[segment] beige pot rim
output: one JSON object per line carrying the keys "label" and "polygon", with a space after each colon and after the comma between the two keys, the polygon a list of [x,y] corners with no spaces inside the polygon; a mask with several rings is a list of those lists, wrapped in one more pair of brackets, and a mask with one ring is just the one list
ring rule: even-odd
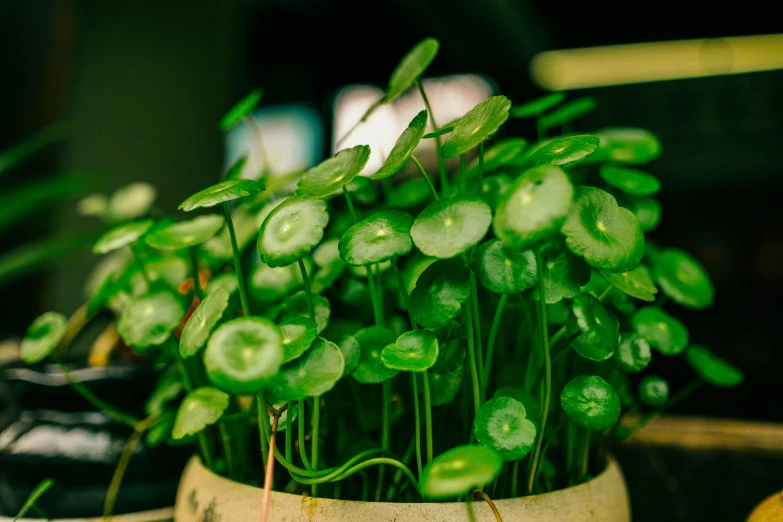
{"label": "beige pot rim", "polygon": [[[168,522],[173,520],[175,511],[173,507],[154,510],[111,516],[111,522]],[[107,520],[102,517],[96,517],[92,518],[51,519],[51,522],[104,522]],[[22,518],[17,522],[41,522],[41,519],[36,519]],[[12,522],[14,518],[4,517],[0,516],[0,522]]]}
{"label": "beige pot rim", "polygon": [[[519,521],[554,522],[630,522],[630,508],[625,481],[617,463],[611,456],[603,472],[590,481],[573,487],[544,494],[494,501],[505,522]],[[397,503],[350,501],[311,497],[274,491],[271,496],[270,509],[270,521],[279,520],[288,522],[352,520],[367,522],[402,520],[435,522],[472,521],[495,521],[494,517],[486,502],[414,503]],[[177,495],[174,519],[178,522],[200,522],[218,519],[222,522],[241,522],[257,520],[261,509],[262,489],[235,482],[215,474],[204,467],[198,457],[193,457],[185,469]]]}

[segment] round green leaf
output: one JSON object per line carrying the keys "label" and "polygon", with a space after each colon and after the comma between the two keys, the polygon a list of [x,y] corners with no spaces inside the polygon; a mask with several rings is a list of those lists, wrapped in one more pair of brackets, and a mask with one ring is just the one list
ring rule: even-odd
{"label": "round green leaf", "polygon": [[319,337],[308,351],[297,359],[283,366],[271,386],[273,394],[278,398],[284,400],[298,400],[308,397],[317,397],[331,390],[338,380],[342,377],[345,363],[342,352],[338,346],[331,342]]}
{"label": "round green leaf", "polygon": [[[303,291],[298,291],[284,300],[282,304],[280,320],[284,321],[299,317],[310,318],[307,294]],[[317,327],[317,333],[319,334],[328,326],[331,313],[330,303],[326,297],[318,295],[313,295],[314,310]]]}
{"label": "round green leaf", "polygon": [[[559,240],[549,242],[541,246],[540,253],[543,266],[543,278],[545,302],[551,305],[561,302],[563,298],[571,299],[580,292],[580,288],[590,280],[590,270],[582,259],[575,256],[565,248],[564,243]],[[532,291],[531,295],[534,300],[539,300],[539,291]]]}
{"label": "round green leaf", "polygon": [[339,254],[339,239],[331,239],[333,240],[324,241],[315,248],[312,253],[312,258],[316,265],[322,268],[335,264],[335,263],[342,264],[342,261]]}
{"label": "round green leaf", "polygon": [[148,245],[160,249],[181,249],[195,246],[213,237],[220,231],[224,224],[224,216],[214,214],[199,216],[190,220],[173,223],[160,228],[156,229],[146,236],[145,240]]}
{"label": "round green leaf", "polygon": [[526,418],[526,410],[523,404],[510,397],[496,397],[483,404],[477,412],[474,424],[474,430],[477,442],[496,450],[506,461],[520,460],[529,453],[535,443],[536,433],[536,425]]}
{"label": "round green leaf", "polygon": [[238,282],[236,276],[233,272],[228,272],[226,273],[220,274],[212,278],[207,284],[204,290],[206,295],[209,295],[214,293],[221,289],[226,290],[230,295],[238,291]]}
{"label": "round green leaf", "polygon": [[438,357],[438,342],[436,336],[427,330],[416,330],[405,333],[398,337],[394,344],[390,344],[383,348],[381,355],[382,362],[390,369],[404,371],[426,371],[434,365]]}
{"label": "round green leaf", "polygon": [[[378,198],[378,193],[376,189],[376,185],[372,182],[370,178],[363,176],[355,176],[349,183],[344,186],[344,189],[351,194],[353,202],[368,206],[375,204]],[[328,197],[331,198],[336,197],[338,193],[334,193]]]}
{"label": "round green leaf", "polygon": [[443,259],[457,256],[479,242],[485,235],[492,220],[491,208],[479,198],[472,196],[461,196],[453,198],[438,200],[428,206],[416,217],[410,230],[410,234],[417,247],[426,255]]}
{"label": "round green leaf", "polygon": [[654,198],[650,197],[636,197],[628,196],[621,202],[618,198],[618,203],[622,206],[632,211],[637,219],[643,232],[647,232],[655,230],[660,223],[662,215],[662,211],[660,203]]}
{"label": "round green leaf", "polygon": [[509,397],[517,401],[523,405],[526,413],[525,418],[529,419],[534,424],[537,430],[540,422],[540,401],[532,393],[521,388],[510,386],[505,386],[496,390],[493,396],[496,398],[503,397]]}
{"label": "round green leaf", "polygon": [[637,196],[649,196],[657,193],[660,189],[660,183],[657,178],[644,172],[634,169],[612,165],[603,165],[600,170],[600,175],[606,183],[629,194]]}
{"label": "round green leaf", "polygon": [[180,405],[171,435],[175,439],[180,439],[200,432],[220,419],[228,407],[230,396],[224,392],[212,387],[201,387],[189,392]]}
{"label": "round green leaf", "polygon": [[661,152],[661,145],[657,136],[644,129],[628,127],[605,128],[595,133],[601,140],[599,154],[602,159],[619,163],[636,164],[646,163],[658,157]]}
{"label": "round green leaf", "polygon": [[138,351],[142,351],[146,348],[162,344],[181,323],[185,315],[186,311],[182,303],[175,295],[168,291],[159,291],[133,298],[121,312],[117,326],[118,333],[124,342]]}
{"label": "round green leaf", "polygon": [[263,182],[246,179],[234,179],[221,182],[206,188],[199,192],[191,196],[179,205],[178,209],[188,212],[200,208],[207,208],[248,196],[261,192],[264,188]]}
{"label": "round green leaf", "polygon": [[332,157],[307,171],[298,182],[296,190],[297,194],[323,198],[339,190],[361,172],[370,157],[370,147],[366,145],[358,145],[351,148],[342,150]]}
{"label": "round green leaf", "polygon": [[[270,266],[262,262],[257,264],[252,268],[248,282],[248,289],[255,299],[262,303],[269,303],[274,302],[286,296],[303,285],[302,277],[299,265],[295,262],[284,266]],[[306,270],[310,264],[309,259],[304,257]],[[313,273],[308,269],[308,274]]]}
{"label": "round green leaf", "polygon": [[306,254],[322,240],[324,228],[329,220],[326,202],[320,199],[304,196],[295,196],[286,200],[275,208],[264,221],[261,227],[258,240],[258,251],[263,261],[271,267],[277,267],[287,265],[297,260]]}
{"label": "round green leaf", "polygon": [[35,319],[29,327],[20,345],[20,355],[23,361],[29,364],[34,364],[44,359],[54,351],[66,333],[67,327],[67,320],[65,316],[61,314],[53,312],[46,312]]}
{"label": "round green leaf", "polygon": [[456,121],[451,136],[447,139],[442,148],[442,153],[445,158],[452,158],[466,153],[493,135],[504,122],[508,119],[511,102],[504,96],[493,96],[481,102]]}
{"label": "round green leaf", "polygon": [[411,251],[412,245],[410,233],[413,222],[413,217],[405,212],[393,210],[376,213],[358,222],[343,233],[339,243],[339,250],[341,258],[347,263],[353,265],[366,265],[385,261],[395,256],[405,255]]}
{"label": "round green leaf", "polygon": [[426,38],[420,42],[405,55],[392,74],[390,78],[386,94],[383,99],[383,103],[389,103],[409,88],[420,78],[437,54],[439,47],[439,41],[433,38]]}
{"label": "round green leaf", "polygon": [[277,375],[283,360],[284,353],[280,331],[272,322],[259,317],[240,317],[227,322],[218,327],[209,339],[204,356],[204,363],[209,378],[215,386],[234,394],[249,394],[258,393],[264,385]]}
{"label": "round green leaf", "polygon": [[[483,172],[486,173],[513,163],[521,156],[527,146],[527,141],[523,138],[510,138],[498,142],[484,152]],[[478,173],[479,165],[479,158],[477,157],[466,167],[465,176],[472,177]]]}
{"label": "round green leaf", "polygon": [[639,396],[644,403],[650,406],[661,406],[667,402],[669,395],[669,386],[666,380],[658,376],[647,376],[639,383]]}
{"label": "round green leaf", "polygon": [[147,214],[155,201],[157,194],[155,187],[148,183],[140,182],[134,182],[115,190],[108,202],[106,214],[110,222],[114,223],[136,219],[141,217]]}
{"label": "round green leaf", "polygon": [[383,179],[391,176],[403,168],[413,154],[415,150],[422,138],[427,124],[427,110],[422,110],[415,116],[406,129],[401,135],[392,149],[383,165],[372,178],[374,180]]}
{"label": "round green leaf", "polygon": [[220,288],[207,296],[197,307],[186,323],[182,331],[179,349],[183,359],[193,356],[205,345],[212,330],[221,318],[229,303],[230,294],[225,288]]}
{"label": "round green leaf", "polygon": [[543,113],[561,103],[566,97],[564,93],[560,92],[556,92],[535,99],[515,107],[511,111],[511,117],[516,118],[524,118],[534,116],[538,116]]}
{"label": "round green leaf", "polygon": [[689,339],[688,331],[682,323],[657,307],[645,307],[636,311],[631,317],[631,322],[636,332],[647,340],[651,346],[664,355],[676,355],[682,353],[688,345]]}
{"label": "round green leaf", "polygon": [[462,368],[466,353],[467,345],[467,341],[463,327],[457,322],[453,320],[449,320],[440,326],[428,330],[435,335],[438,345],[438,354],[436,362],[429,370],[431,374],[447,374]]}
{"label": "round green leaf", "polygon": [[482,199],[494,210],[496,211],[501,202],[512,187],[512,182],[508,175],[501,173],[484,178],[482,185]]}
{"label": "round green leaf", "polygon": [[744,378],[742,371],[724,360],[712,354],[709,350],[702,346],[698,345],[692,345],[685,353],[686,360],[701,377],[706,381],[715,386],[722,387],[733,387],[737,386],[743,382]]}
{"label": "round green leaf", "polygon": [[623,369],[630,372],[639,372],[646,368],[651,360],[651,352],[650,345],[644,337],[634,333],[622,333],[620,342],[614,356],[616,363]]}
{"label": "round green leaf", "polygon": [[444,499],[464,494],[475,487],[479,487],[492,482],[502,469],[503,463],[503,458],[498,452],[485,446],[466,445],[453,448],[439,455],[423,469],[420,485],[422,495],[426,498],[433,499]]}
{"label": "round green leaf", "polygon": [[381,353],[386,346],[395,343],[395,336],[393,332],[384,327],[378,326],[371,326],[360,330],[353,335],[354,340],[358,343],[361,351],[360,359],[352,374],[355,379],[362,383],[378,383],[393,377],[399,372],[389,368],[381,361]]}
{"label": "round green leaf", "polygon": [[500,201],[493,222],[493,229],[496,235],[505,245],[516,248],[525,248],[544,240],[558,230],[569,212],[573,196],[574,189],[568,177],[560,167],[542,166],[526,171]]}
{"label": "round green leaf", "polygon": [[96,242],[93,246],[93,253],[98,254],[106,254],[135,242],[149,230],[155,221],[148,219],[138,221],[120,224],[105,232]]}
{"label": "round green leaf", "polygon": [[[455,398],[462,384],[464,375],[464,370],[462,365],[455,370],[447,373],[440,374],[428,372],[427,377],[430,382],[431,405],[437,406],[449,403]],[[423,387],[418,390],[422,395],[424,392]]]}
{"label": "round green leaf", "polygon": [[521,251],[507,248],[498,239],[493,239],[480,245],[476,250],[471,261],[471,265],[477,279],[484,287],[493,292],[500,293],[520,293],[532,287],[536,284],[537,277],[535,256],[531,250]]}
{"label": "round green leaf", "polygon": [[581,186],[576,188],[576,197],[561,230],[566,237],[566,244],[571,251],[584,258],[592,266],[614,272],[626,272],[635,269],[644,254],[644,238],[638,223],[633,213],[626,209],[618,207],[615,198],[602,190],[592,187]]}
{"label": "round green leaf", "polygon": [[154,389],[147,399],[144,410],[147,415],[151,415],[154,413],[159,413],[163,411],[168,403],[178,398],[184,390],[181,375],[177,368],[172,368],[163,372]]}
{"label": "round green leaf", "polygon": [[388,207],[398,209],[405,209],[417,206],[430,198],[431,194],[427,183],[422,177],[417,177],[404,182],[392,189],[387,199],[387,203]]}
{"label": "round green leaf", "polygon": [[611,385],[604,378],[597,376],[586,376],[582,375],[570,380],[565,386],[560,397],[562,408],[572,421],[591,430],[597,431],[609,428],[615,424],[619,419],[621,408],[619,397]]}
{"label": "round green leaf", "polygon": [[550,113],[540,118],[539,123],[542,130],[546,130],[558,126],[562,126],[579,118],[591,112],[595,109],[596,105],[595,99],[590,97],[584,97],[566,103]]}
{"label": "round green leaf", "polygon": [[334,263],[318,270],[313,277],[311,281],[311,290],[315,293],[323,293],[333,285],[340,277],[344,273],[346,265],[341,259],[338,263]]}
{"label": "round green leaf", "polygon": [[573,135],[553,139],[545,142],[539,146],[529,149],[525,164],[530,166],[553,165],[563,165],[572,164],[580,160],[593,153],[598,147],[600,141],[598,137],[591,135]]}
{"label": "round green leaf", "polygon": [[648,270],[645,266],[641,264],[629,272],[618,273],[605,270],[600,271],[602,276],[611,284],[626,294],[643,300],[651,302],[655,300],[655,296],[658,291],[653,283]]}
{"label": "round green leaf", "polygon": [[566,330],[569,337],[580,332],[582,333],[571,342],[571,347],[582,356],[593,361],[602,361],[611,357],[617,347],[619,336],[618,330],[619,326],[617,319],[608,311],[599,300],[589,294],[581,293],[574,297],[573,304],[566,325]]}
{"label": "round green leaf", "polygon": [[229,130],[240,121],[247,116],[251,116],[253,111],[260,101],[263,94],[263,90],[256,89],[238,102],[224,115],[220,122],[220,129],[225,132]]}
{"label": "round green leaf", "polygon": [[358,364],[361,357],[361,348],[359,343],[352,334],[344,339],[338,346],[343,354],[345,364],[343,372],[343,376],[351,374]]}
{"label": "round green leaf", "polygon": [[283,362],[286,363],[297,358],[309,348],[315,340],[317,336],[317,325],[311,319],[304,317],[294,317],[279,324],[282,337],[282,343],[284,351],[284,357]]}
{"label": "round green leaf", "polygon": [[468,298],[470,289],[469,277],[470,271],[460,259],[451,259],[438,261],[427,267],[417,280],[416,286],[410,295],[409,310],[416,322],[423,327],[432,327],[439,326],[447,321],[456,317],[460,310],[463,302]]}
{"label": "round green leaf", "polygon": [[708,274],[701,264],[688,254],[678,249],[665,249],[654,259],[653,268],[655,277],[662,289],[663,293],[682,306],[699,310],[710,306],[714,299],[714,288]]}

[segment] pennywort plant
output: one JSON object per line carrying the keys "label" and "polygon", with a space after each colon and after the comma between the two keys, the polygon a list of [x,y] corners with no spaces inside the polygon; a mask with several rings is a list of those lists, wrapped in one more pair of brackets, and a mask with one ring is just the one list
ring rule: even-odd
{"label": "pennywort plant", "polygon": [[[708,274],[690,254],[644,239],[660,221],[659,180],[639,168],[660,154],[660,143],[648,130],[610,127],[588,134],[558,133],[595,106],[590,98],[567,102],[559,92],[518,106],[502,95],[490,97],[444,128],[438,129],[420,79],[437,52],[438,42],[429,38],[415,47],[393,72],[386,95],[368,113],[416,85],[426,106],[409,123],[381,168],[370,177],[360,176],[371,153],[366,144],[343,149],[285,187],[268,174],[256,179],[239,179],[236,166],[226,180],[190,196],[179,209],[200,214],[181,220],[143,216],[115,225],[95,243],[96,254],[126,250],[125,264],[107,276],[88,302],[85,323],[101,308],[113,311],[121,340],[160,369],[160,382],[147,403],[147,420],[130,418],[81,388],[97,407],[146,436],[147,443],[193,443],[205,465],[217,473],[264,488],[264,515],[272,489],[336,498],[384,501],[456,500],[475,493],[485,500],[544,492],[575,485],[601,472],[610,441],[623,439],[705,382],[726,388],[741,383],[741,372],[693,341],[676,315],[680,307],[703,310],[715,296]],[[32,363],[57,354],[74,322],[51,311],[35,320],[21,348],[24,359]],[[663,378],[644,373],[652,358],[682,355],[694,372],[693,384],[673,391]],[[417,153],[420,142],[436,139],[440,174],[432,178]],[[224,117],[223,129],[247,119],[261,95],[253,93]],[[505,124],[515,118],[533,118],[537,136],[508,136]],[[623,412],[634,414],[634,423],[618,423]]]}

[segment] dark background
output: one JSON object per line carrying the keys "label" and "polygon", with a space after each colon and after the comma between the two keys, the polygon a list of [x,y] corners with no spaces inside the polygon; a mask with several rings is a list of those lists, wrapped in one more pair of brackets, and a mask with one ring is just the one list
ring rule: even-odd
{"label": "dark background", "polygon": [[[149,180],[159,188],[159,206],[170,211],[192,191],[217,179],[223,164],[223,139],[215,123],[231,104],[254,87],[264,88],[266,105],[301,101],[322,109],[328,133],[331,99],[337,89],[353,82],[385,85],[390,72],[408,48],[427,35],[441,40],[441,51],[427,74],[479,73],[493,79],[501,91],[517,103],[540,94],[528,77],[530,57],[542,50],[649,41],[774,33],[781,30],[779,19],[760,5],[743,1],[726,11],[701,10],[672,3],[574,3],[497,0],[401,0],[394,2],[346,0],[202,1],[0,0],[0,150],[56,119],[70,122],[71,137],[2,179],[0,190],[53,172],[72,171],[99,173],[97,189],[105,192],[134,180]],[[661,138],[664,154],[647,168],[662,179],[663,224],[651,237],[660,243],[686,249],[703,262],[713,276],[718,298],[712,308],[697,314],[670,304],[670,310],[688,325],[693,339],[738,364],[747,373],[747,384],[732,392],[705,387],[676,409],[680,412],[783,422],[779,382],[782,359],[779,337],[783,283],[783,220],[780,211],[783,73],[774,72],[592,89],[570,94],[595,96],[600,108],[577,124],[579,130],[625,125],[647,127]],[[84,250],[60,260],[60,267],[34,273],[0,290],[0,337],[20,336],[34,317],[47,308],[68,312],[80,304],[80,284],[93,258]],[[67,204],[36,215],[0,237],[0,252],[23,241],[88,226]],[[675,387],[687,381],[689,370],[681,361],[660,367]]]}

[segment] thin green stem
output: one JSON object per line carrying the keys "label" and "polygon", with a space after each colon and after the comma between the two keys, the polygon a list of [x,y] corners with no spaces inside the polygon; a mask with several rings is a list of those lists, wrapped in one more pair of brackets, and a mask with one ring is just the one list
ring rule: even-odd
{"label": "thin green stem", "polygon": [[411,482],[415,491],[419,491],[418,481],[414,475],[406,465],[396,459],[383,457],[379,457],[368,460],[356,465],[335,477],[328,479],[324,477],[314,478],[294,478],[299,482],[306,484],[322,483],[343,480],[360,471],[368,467],[375,465],[389,465],[397,468],[403,471]]}
{"label": "thin green stem", "polygon": [[228,471],[229,477],[234,477],[236,472],[231,442],[231,436],[224,423],[219,421],[217,424],[221,439],[222,446],[226,462],[226,466]]}
{"label": "thin green stem", "polygon": [[346,185],[343,185],[342,189],[346,202],[350,214],[354,223],[358,222],[358,217],[349,191]]}
{"label": "thin green stem", "polygon": [[289,402],[289,407],[286,413],[286,421],[285,426],[286,430],[285,439],[285,456],[286,460],[291,461],[293,453],[293,435],[292,437],[293,424],[292,420],[294,415],[293,406],[293,402]]}
{"label": "thin green stem", "polygon": [[429,378],[429,374],[426,371],[422,373],[424,388],[425,410],[426,445],[427,459],[427,463],[430,463],[434,459],[433,444],[433,429],[432,412],[431,395]]}
{"label": "thin green stem", "polygon": [[467,332],[468,352],[472,391],[474,411],[474,416],[478,411],[481,404],[480,381],[477,368],[473,329],[472,313],[468,306],[463,308],[465,317],[464,321]]}
{"label": "thin green stem", "polygon": [[[193,389],[193,385],[191,376],[186,363],[179,351],[178,347],[175,347],[174,351],[177,364],[184,387],[189,394]],[[213,470],[213,459],[209,447],[209,443],[207,439],[205,429],[198,432],[197,437],[201,455],[208,469]]]}
{"label": "thin green stem", "polygon": [[427,184],[432,196],[435,201],[439,200],[439,197],[435,188],[429,176],[426,171],[422,165],[416,157],[412,155],[411,158],[417,167],[422,177],[423,177]]}
{"label": "thin green stem", "polygon": [[508,294],[502,294],[499,300],[490,330],[488,339],[484,365],[484,371],[482,375],[483,381],[483,387],[486,391],[487,388],[493,360],[496,341],[497,336],[502,319],[503,312],[508,299]]}
{"label": "thin green stem", "polygon": [[696,378],[688,384],[670,397],[666,404],[657,410],[646,414],[642,416],[630,427],[619,440],[624,440],[636,433],[647,425],[652,421],[681,402],[688,397],[700,387],[705,382],[700,378]]}
{"label": "thin green stem", "polygon": [[518,488],[520,460],[515,460],[512,465],[511,470],[511,481],[510,485],[511,491],[511,498],[516,498],[519,494]]}
{"label": "thin green stem", "polygon": [[268,431],[269,427],[267,420],[267,412],[265,395],[263,390],[256,396],[257,402],[257,420],[259,432],[261,453],[262,465],[264,470],[268,465],[267,457],[269,450],[269,435]]}
{"label": "thin green stem", "polygon": [[308,310],[311,320],[315,323],[316,319],[314,304],[310,282],[305,265],[304,266],[303,258],[299,258],[298,262],[303,281],[306,294],[307,298]]}
{"label": "thin green stem", "polygon": [[305,423],[305,400],[301,400],[299,403],[298,434],[298,441],[300,457],[305,467],[309,471],[314,471],[312,466],[307,456],[305,441],[305,435],[304,431]]}
{"label": "thin green stem", "polygon": [[267,522],[270,510],[269,508],[271,497],[271,492],[274,486],[274,456],[276,448],[276,437],[278,429],[279,417],[278,413],[274,412],[269,443],[269,452],[267,456],[267,461],[264,478],[263,489],[261,515],[261,522]]}
{"label": "thin green stem", "polygon": [[472,310],[472,316],[474,323],[474,330],[475,344],[477,359],[477,368],[480,378],[480,395],[482,404],[485,400],[485,389],[483,376],[484,376],[484,359],[481,323],[481,316],[479,308],[477,283],[474,275],[471,271],[470,276],[470,286]]}
{"label": "thin green stem", "polygon": [[194,291],[197,296],[199,300],[203,300],[204,296],[204,292],[201,285],[199,274],[196,247],[191,247],[187,250],[189,250],[191,266],[194,282]]}
{"label": "thin green stem", "polygon": [[[319,439],[320,417],[320,396],[316,396],[313,398],[312,429],[311,452],[312,456],[311,463],[314,471],[318,471],[319,449]],[[312,496],[317,497],[318,492],[318,485],[314,484],[312,488]]]}
{"label": "thin green stem", "polygon": [[583,482],[587,475],[589,460],[589,455],[591,432],[589,429],[585,428],[583,440],[583,449],[579,472],[579,482]]}
{"label": "thin green stem", "polygon": [[391,258],[391,263],[397,279],[398,285],[400,289],[400,293],[403,298],[404,304],[408,314],[412,329],[415,330],[417,329],[417,325],[410,311],[409,306],[409,295],[404,281],[400,270],[398,265],[396,256]]}
{"label": "thin green stem", "polygon": [[422,464],[421,433],[421,427],[417,380],[418,380],[416,372],[411,372],[411,376],[413,389],[414,418],[415,422],[415,447],[417,467],[417,475],[420,479],[423,467]]}
{"label": "thin green stem", "polygon": [[611,292],[614,287],[610,284],[597,298],[602,303]]}
{"label": "thin green stem", "polygon": [[482,193],[483,184],[484,168],[484,143],[483,141],[478,144],[478,175],[477,194],[480,196]]}
{"label": "thin green stem", "polygon": [[250,317],[251,313],[247,295],[246,282],[243,275],[241,264],[241,258],[231,213],[228,204],[224,201],[223,206],[226,221],[228,228],[232,246],[235,273],[237,280],[243,314]]}
{"label": "thin green stem", "polygon": [[[542,406],[540,426],[538,427],[534,451],[531,460],[530,472],[528,479],[528,492],[532,494],[540,467],[540,454],[548,416],[551,396],[551,365],[545,297],[544,289],[544,285],[538,285],[539,296],[538,305],[540,339],[544,363],[543,401]],[[543,263],[540,249],[536,249],[536,256],[538,275],[538,280],[542,282],[544,278]]]}
{"label": "thin green stem", "polygon": [[[383,450],[388,451],[391,449],[391,407],[392,395],[391,380],[387,379],[381,383],[382,391],[382,409],[381,446]],[[375,496],[376,502],[380,501],[386,468],[382,466],[379,470],[379,477]]]}
{"label": "thin green stem", "polygon": [[465,154],[461,154],[459,159],[460,161],[460,194],[466,194],[466,159]]}
{"label": "thin green stem", "polygon": [[[442,153],[442,149],[441,136],[436,136],[435,139],[436,152],[439,170],[439,176],[441,188],[441,194],[446,194],[448,191],[448,178],[444,159]],[[438,131],[438,127],[428,98],[420,80],[417,80],[416,84],[428,113],[430,121],[434,131]]]}
{"label": "thin green stem", "polygon": [[372,265],[365,265],[367,273],[375,324],[379,326],[383,326],[384,322],[381,293],[380,285],[381,285],[380,277],[376,277],[375,271],[373,269]]}

